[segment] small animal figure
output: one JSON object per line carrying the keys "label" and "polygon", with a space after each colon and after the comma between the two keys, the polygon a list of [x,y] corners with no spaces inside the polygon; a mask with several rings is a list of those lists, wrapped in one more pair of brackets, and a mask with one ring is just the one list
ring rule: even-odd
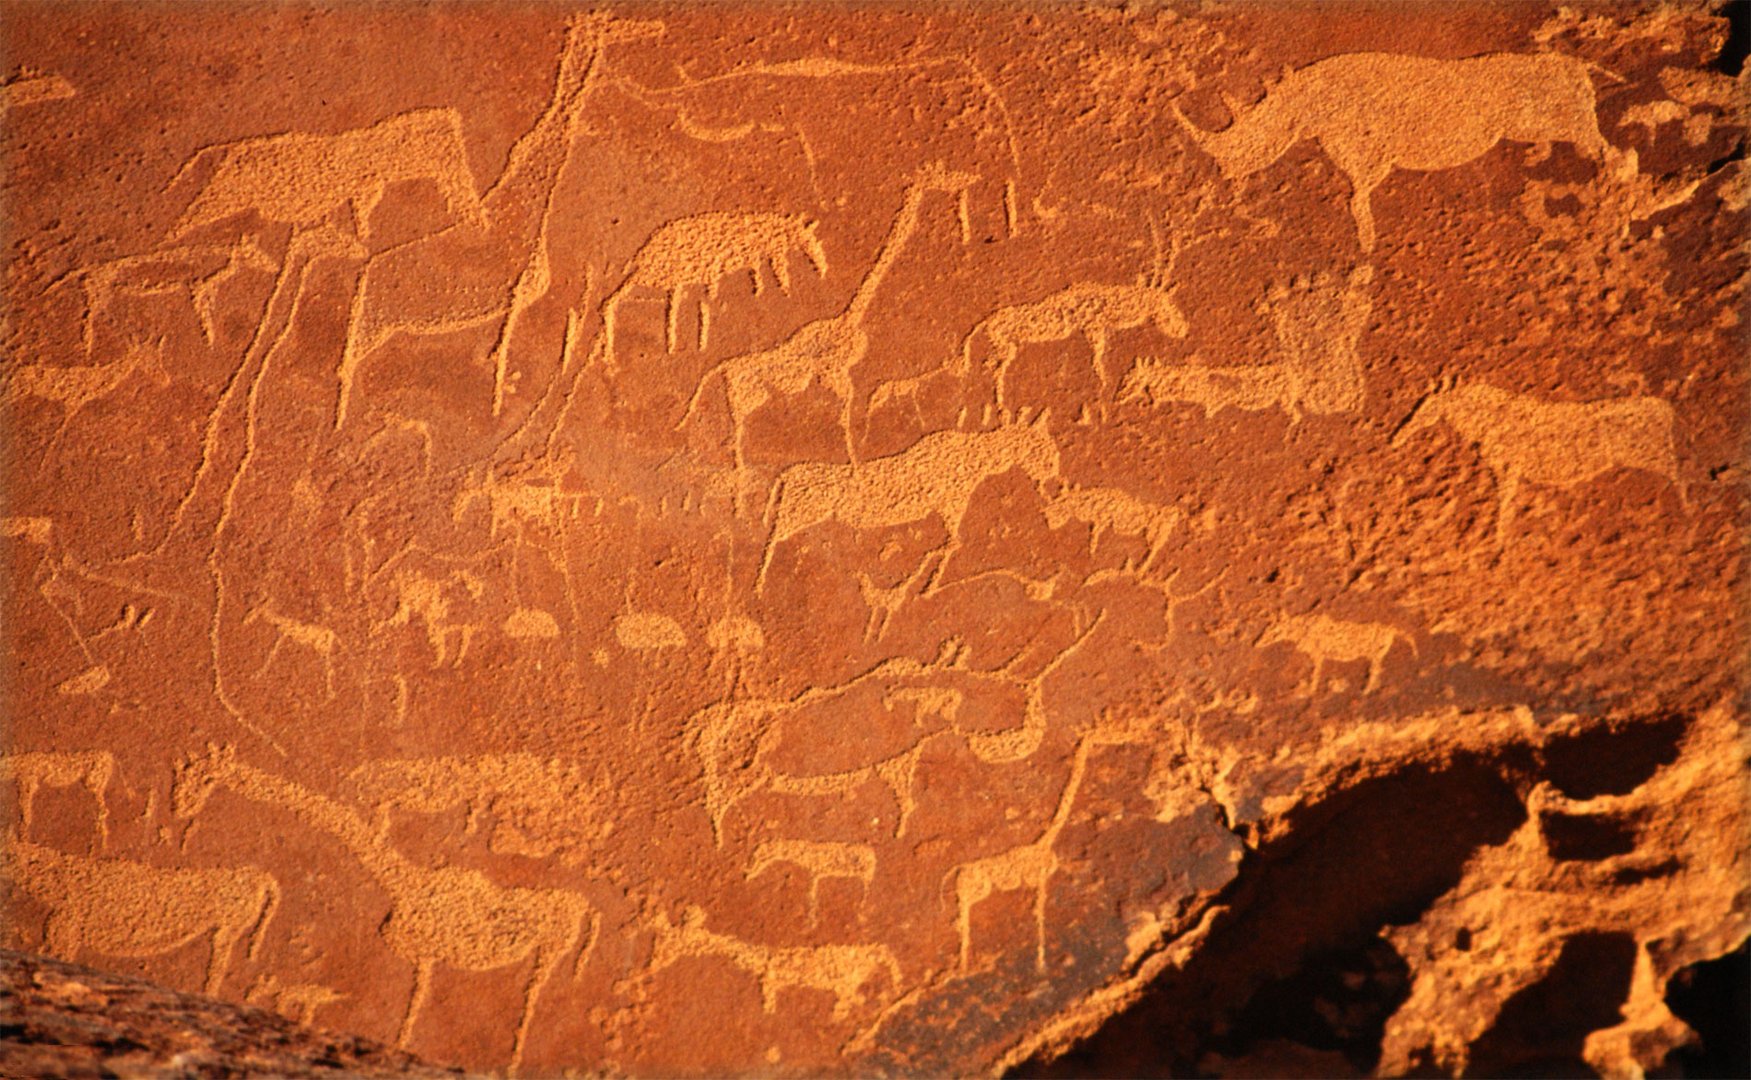
{"label": "small animal figure", "polygon": [[1280,617],[1254,643],[1260,648],[1279,643],[1288,643],[1313,660],[1312,683],[1309,692],[1317,692],[1321,685],[1325,664],[1329,661],[1345,662],[1363,660],[1368,661],[1368,674],[1362,693],[1371,693],[1377,686],[1382,664],[1396,642],[1403,641],[1417,654],[1416,642],[1401,630],[1384,624],[1355,622],[1336,619],[1323,615]]}

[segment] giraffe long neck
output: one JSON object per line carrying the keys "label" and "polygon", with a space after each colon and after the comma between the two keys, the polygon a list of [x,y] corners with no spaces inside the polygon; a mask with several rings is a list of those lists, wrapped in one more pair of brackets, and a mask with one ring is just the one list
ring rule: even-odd
{"label": "giraffe long neck", "polygon": [[915,230],[921,206],[927,189],[919,183],[908,188],[903,204],[880,249],[874,263],[855,293],[847,309],[848,317],[857,322],[861,322],[874,298],[875,293]]}
{"label": "giraffe long neck", "polygon": [[[520,232],[534,228],[556,187],[589,88],[601,57],[601,43],[590,39],[580,40],[568,38],[549,104],[531,128],[513,144],[504,170],[481,198],[488,219],[496,224],[515,224]],[[578,49],[590,49],[588,60],[578,63]]]}
{"label": "giraffe long neck", "polygon": [[1073,757],[1072,770],[1067,780],[1054,815],[1045,832],[1043,839],[1048,847],[1054,844],[1066,823],[1084,777],[1089,749],[1089,741],[1085,739],[1078,742]]}
{"label": "giraffe long neck", "polygon": [[389,887],[405,868],[405,862],[376,838],[366,823],[355,811],[322,795],[276,775],[242,764],[234,764],[221,778],[225,784],[251,800],[275,805],[289,811],[306,823],[335,837],[381,883]]}

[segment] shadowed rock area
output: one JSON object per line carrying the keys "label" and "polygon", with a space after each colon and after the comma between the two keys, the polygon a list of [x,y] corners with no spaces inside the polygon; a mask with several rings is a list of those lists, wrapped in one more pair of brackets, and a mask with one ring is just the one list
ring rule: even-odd
{"label": "shadowed rock area", "polygon": [[21,0],[0,8],[0,442],[1,945],[295,1018],[466,1070],[528,1076],[1659,1075],[1730,1060],[1737,1033],[1706,1008],[1751,934],[1747,615],[1746,7],[1705,2],[945,4],[91,4]]}
{"label": "shadowed rock area", "polygon": [[406,1053],[389,1050],[366,1039],[314,1030],[262,1009],[236,1006],[52,959],[0,950],[0,1072],[17,1077],[175,1076],[180,1077],[455,1077],[462,1072],[428,1067]]}

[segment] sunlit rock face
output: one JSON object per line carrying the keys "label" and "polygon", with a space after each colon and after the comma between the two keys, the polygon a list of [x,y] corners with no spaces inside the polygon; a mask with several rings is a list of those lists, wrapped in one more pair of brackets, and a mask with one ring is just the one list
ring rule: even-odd
{"label": "sunlit rock face", "polygon": [[1676,974],[1734,951],[1748,934],[1743,658],[1745,84],[1727,18],[1700,6],[780,6],[12,6],[4,21],[6,699],[5,945],[263,1007],[469,1069],[660,1075],[966,1074],[1051,1070],[1451,1073],[1652,1069],[1695,1038],[1667,997]]}

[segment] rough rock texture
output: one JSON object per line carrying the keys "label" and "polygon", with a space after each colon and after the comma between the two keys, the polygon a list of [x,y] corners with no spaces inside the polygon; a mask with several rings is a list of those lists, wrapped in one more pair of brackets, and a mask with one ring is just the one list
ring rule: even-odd
{"label": "rough rock texture", "polygon": [[452,1077],[460,1071],[426,1067],[406,1053],[388,1050],[362,1038],[316,1031],[257,1007],[241,1007],[46,958],[0,949],[0,1074],[16,1077],[169,1077],[248,1076],[309,1077]]}
{"label": "rough rock texture", "polygon": [[4,944],[254,1001],[468,1068],[649,1075],[1122,1071],[1640,1074],[1694,1038],[1668,990],[1743,943],[1751,926],[1744,700],[1746,79],[1724,15],[1700,5],[693,7],[12,5],[4,18],[7,755]]}

